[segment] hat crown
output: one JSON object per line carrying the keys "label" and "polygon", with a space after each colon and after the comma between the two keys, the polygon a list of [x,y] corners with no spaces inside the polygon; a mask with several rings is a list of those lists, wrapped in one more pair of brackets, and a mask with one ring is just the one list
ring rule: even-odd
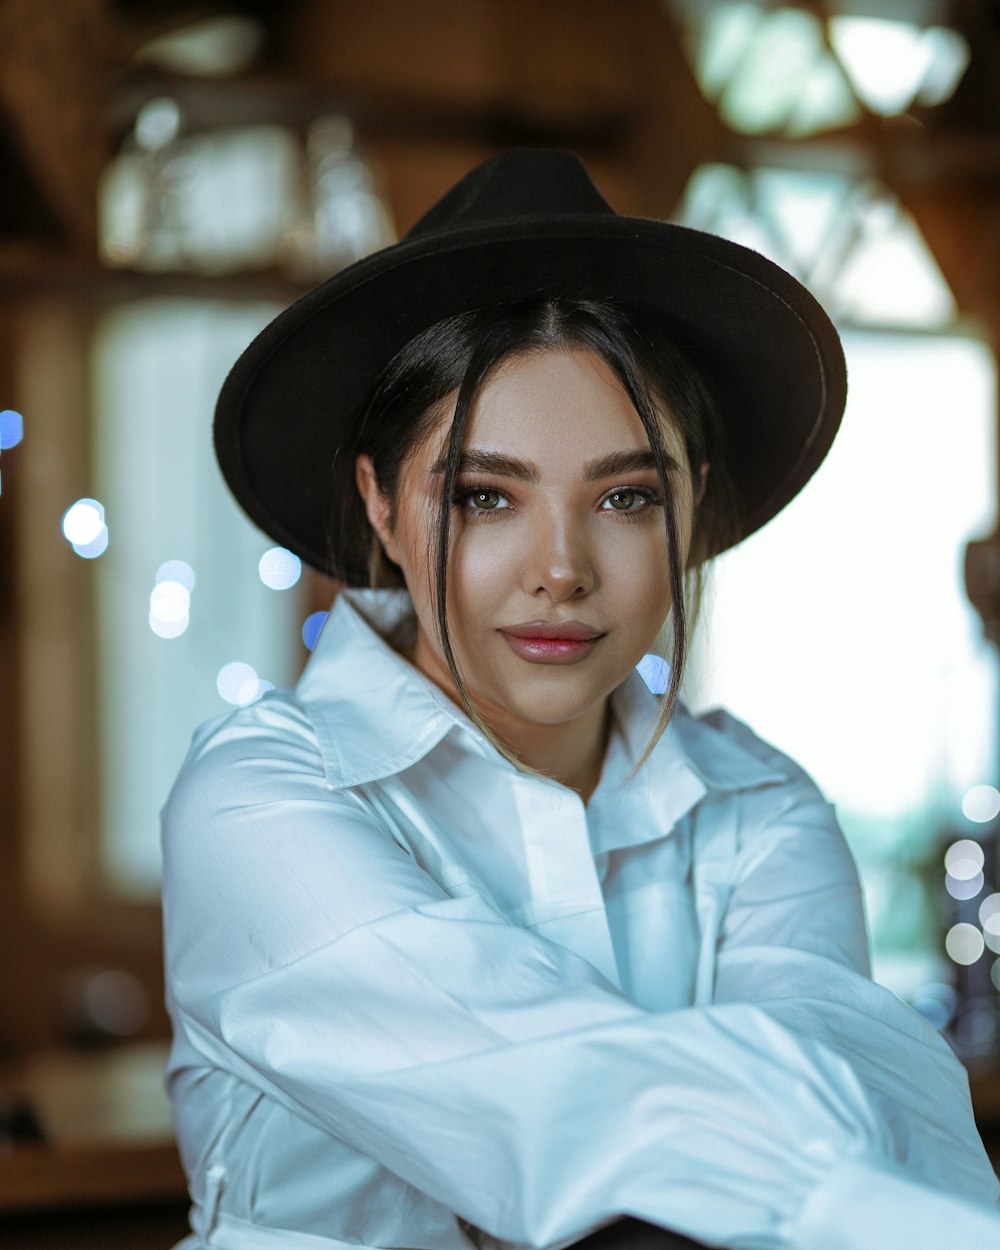
{"label": "hat crown", "polygon": [[511,218],[563,216],[577,214],[617,215],[597,189],[582,163],[573,153],[564,150],[512,149],[487,159],[468,173],[410,228],[405,236],[406,240],[415,240],[443,231],[466,226],[481,226],[493,221]]}

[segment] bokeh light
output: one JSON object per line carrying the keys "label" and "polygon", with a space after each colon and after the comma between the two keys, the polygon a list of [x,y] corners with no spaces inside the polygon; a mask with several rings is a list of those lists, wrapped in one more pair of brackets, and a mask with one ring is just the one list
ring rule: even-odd
{"label": "bokeh light", "polygon": [[979,919],[984,928],[990,928],[1000,934],[1000,893],[992,893],[982,901],[979,908]]}
{"label": "bokeh light", "polygon": [[12,448],[22,441],[23,435],[23,419],[20,413],[10,409],[0,411],[0,451]]}
{"label": "bokeh light", "polygon": [[150,595],[150,612],[163,621],[176,622],[189,615],[190,605],[190,593],[184,585],[177,581],[168,580],[157,583]]}
{"label": "bokeh light", "polygon": [[945,886],[948,893],[957,900],[966,900],[974,898],[980,893],[986,883],[984,875],[981,870],[972,878],[956,878],[950,874],[946,874]]}
{"label": "bokeh light", "polygon": [[318,611],[308,616],[303,624],[301,633],[304,644],[310,651],[314,649],[322,629],[329,615],[329,611]]}
{"label": "bokeh light", "polygon": [[102,555],[108,547],[109,539],[109,531],[105,524],[94,540],[85,544],[73,544],[73,548],[78,556],[88,559],[94,559]]}
{"label": "bokeh light", "polygon": [[62,518],[62,531],[68,542],[75,547],[88,545],[98,540],[105,523],[105,514],[103,505],[99,501],[89,498],[79,499],[67,509]]}
{"label": "bokeh light", "polygon": [[997,1032],[997,1017],[993,1006],[977,1005],[962,1012],[956,1021],[955,1042],[960,1053],[967,1056],[988,1054],[993,1051]]}
{"label": "bokeh light", "polygon": [[131,973],[115,969],[109,969],[97,973],[88,979],[82,990],[82,1003],[90,1020],[102,1032],[114,1037],[129,1037],[139,1032],[148,1019],[150,1008],[148,995],[142,983]]}
{"label": "bokeh light", "polygon": [[109,532],[106,524],[104,507],[99,501],[89,498],[82,498],[69,507],[63,515],[62,522],[62,532],[77,554],[83,558],[92,559],[99,557],[107,548],[109,540]]}
{"label": "bokeh light", "polygon": [[979,908],[979,918],[984,934],[985,945],[993,952],[1000,953],[1000,894],[993,893],[982,901]]}
{"label": "bokeh light", "polygon": [[943,983],[932,983],[923,987],[911,1004],[922,1015],[939,1030],[944,1030],[952,1020],[958,1005],[959,997],[954,987]]}
{"label": "bokeh light", "polygon": [[195,574],[190,565],[183,561],[172,559],[161,564],[157,570],[155,584],[150,596],[149,617],[149,628],[160,637],[170,639],[178,637],[186,631],[190,623],[191,592],[195,584]]}
{"label": "bokeh light", "polygon": [[945,940],[945,948],[948,955],[955,963],[966,966],[973,964],[980,958],[986,948],[983,935],[977,927],[971,924],[962,922],[955,925],[948,931]]}
{"label": "bokeh light", "polygon": [[643,656],[636,666],[636,670],[652,693],[657,694],[664,694],[669,687],[670,677],[670,664],[662,657],[651,653]]}
{"label": "bokeh light", "polygon": [[181,120],[181,114],[177,102],[167,97],[159,97],[151,100],[142,106],[137,116],[135,126],[135,136],[138,146],[148,151],[158,151],[169,145],[178,136]]}
{"label": "bokeh light", "polygon": [[1000,790],[991,785],[984,784],[975,786],[968,790],[962,799],[962,810],[967,819],[976,823],[986,823],[992,821],[1000,812]]}
{"label": "bokeh light", "polygon": [[283,590],[289,589],[299,581],[301,574],[301,560],[285,548],[278,546],[269,549],[260,558],[258,570],[261,581],[270,589]]}
{"label": "bokeh light", "polygon": [[978,843],[970,839],[961,839],[950,845],[945,854],[944,861],[948,875],[957,880],[970,880],[983,870],[985,859],[983,849]]}
{"label": "bokeh light", "polygon": [[218,673],[216,683],[219,694],[227,702],[236,706],[246,706],[261,695],[261,682],[254,668],[248,664],[236,661],[224,665]]}
{"label": "bokeh light", "polygon": [[155,615],[151,609],[148,620],[151,631],[164,639],[171,639],[181,636],[187,629],[190,623],[190,618],[185,616],[175,621],[167,621]]}
{"label": "bokeh light", "polygon": [[[178,580],[166,579],[157,581],[150,596],[149,625],[153,632],[164,638],[175,638],[184,633],[190,622],[190,591],[186,585]],[[167,566],[161,566],[160,573]]]}
{"label": "bokeh light", "polygon": [[154,578],[157,583],[169,581],[179,582],[189,593],[193,591],[196,583],[196,575],[191,565],[180,559],[171,559],[160,565]]}

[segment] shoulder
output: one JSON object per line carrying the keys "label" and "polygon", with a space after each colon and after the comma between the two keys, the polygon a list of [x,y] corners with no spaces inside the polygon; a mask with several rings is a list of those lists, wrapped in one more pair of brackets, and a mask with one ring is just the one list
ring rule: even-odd
{"label": "shoulder", "polygon": [[330,786],[312,719],[294,693],[274,691],[257,702],[200,726],[162,813],[163,907],[168,964],[178,1001],[191,1001],[221,981],[245,981],[325,946],[361,924],[415,903],[438,899],[440,892],[424,875],[384,818],[357,792]]}
{"label": "shoulder", "polygon": [[272,761],[322,769],[322,763],[315,729],[310,718],[292,690],[271,690],[254,702],[203,723],[194,732],[190,748],[178,778],[179,783],[192,773],[205,773],[239,763],[265,766]]}
{"label": "shoulder", "polygon": [[725,807],[735,818],[736,838],[740,851],[754,859],[783,847],[791,854],[807,847],[811,863],[827,856],[836,872],[854,875],[852,859],[833,806],[807,769],[726,709],[718,708],[692,718],[692,740],[698,741],[693,756],[710,762],[716,800],[713,810]]}
{"label": "shoulder", "polygon": [[720,707],[696,714],[679,704],[675,717],[678,742],[688,761],[700,775],[710,791],[739,792],[766,791],[773,795],[776,790],[793,790],[818,796],[819,791],[810,774],[791,756],[773,744],[728,710]]}
{"label": "shoulder", "polygon": [[312,721],[293,692],[274,690],[264,695],[260,700],[204,723],[193,734],[191,745],[167,799],[162,815],[164,839],[193,824],[204,830],[207,821],[235,811],[326,792],[323,760]]}
{"label": "shoulder", "polygon": [[700,725],[714,732],[723,740],[743,752],[761,765],[763,771],[774,774],[775,778],[786,782],[799,782],[815,787],[815,783],[807,770],[791,756],[760,735],[744,721],[725,708],[717,707],[693,717]]}
{"label": "shoulder", "polygon": [[313,721],[293,692],[271,691],[255,703],[205,723],[195,732],[191,747],[160,815],[165,905],[181,897],[201,899],[207,913],[252,880],[264,894],[284,880],[289,897],[300,894],[304,881],[314,877],[317,886],[329,875],[332,856],[340,870],[370,863],[379,852],[394,855],[399,849],[390,829],[359,792],[329,784]]}

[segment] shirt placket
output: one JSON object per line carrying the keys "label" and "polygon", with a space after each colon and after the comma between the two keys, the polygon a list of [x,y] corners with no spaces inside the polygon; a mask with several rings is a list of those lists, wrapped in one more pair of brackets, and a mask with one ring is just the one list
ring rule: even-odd
{"label": "shirt placket", "polygon": [[515,783],[515,800],[522,833],[531,904],[524,909],[523,922],[533,931],[583,957],[618,989],[620,982],[603,895],[591,848],[585,806],[573,791],[529,778],[519,778]]}

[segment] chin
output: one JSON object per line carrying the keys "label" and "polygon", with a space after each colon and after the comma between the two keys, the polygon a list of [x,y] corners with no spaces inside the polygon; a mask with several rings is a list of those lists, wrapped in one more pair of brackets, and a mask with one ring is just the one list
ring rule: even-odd
{"label": "chin", "polygon": [[610,692],[603,690],[571,694],[567,691],[560,698],[560,691],[542,687],[528,695],[501,697],[491,701],[495,707],[506,715],[537,726],[556,726],[572,723],[593,710],[604,702]]}

